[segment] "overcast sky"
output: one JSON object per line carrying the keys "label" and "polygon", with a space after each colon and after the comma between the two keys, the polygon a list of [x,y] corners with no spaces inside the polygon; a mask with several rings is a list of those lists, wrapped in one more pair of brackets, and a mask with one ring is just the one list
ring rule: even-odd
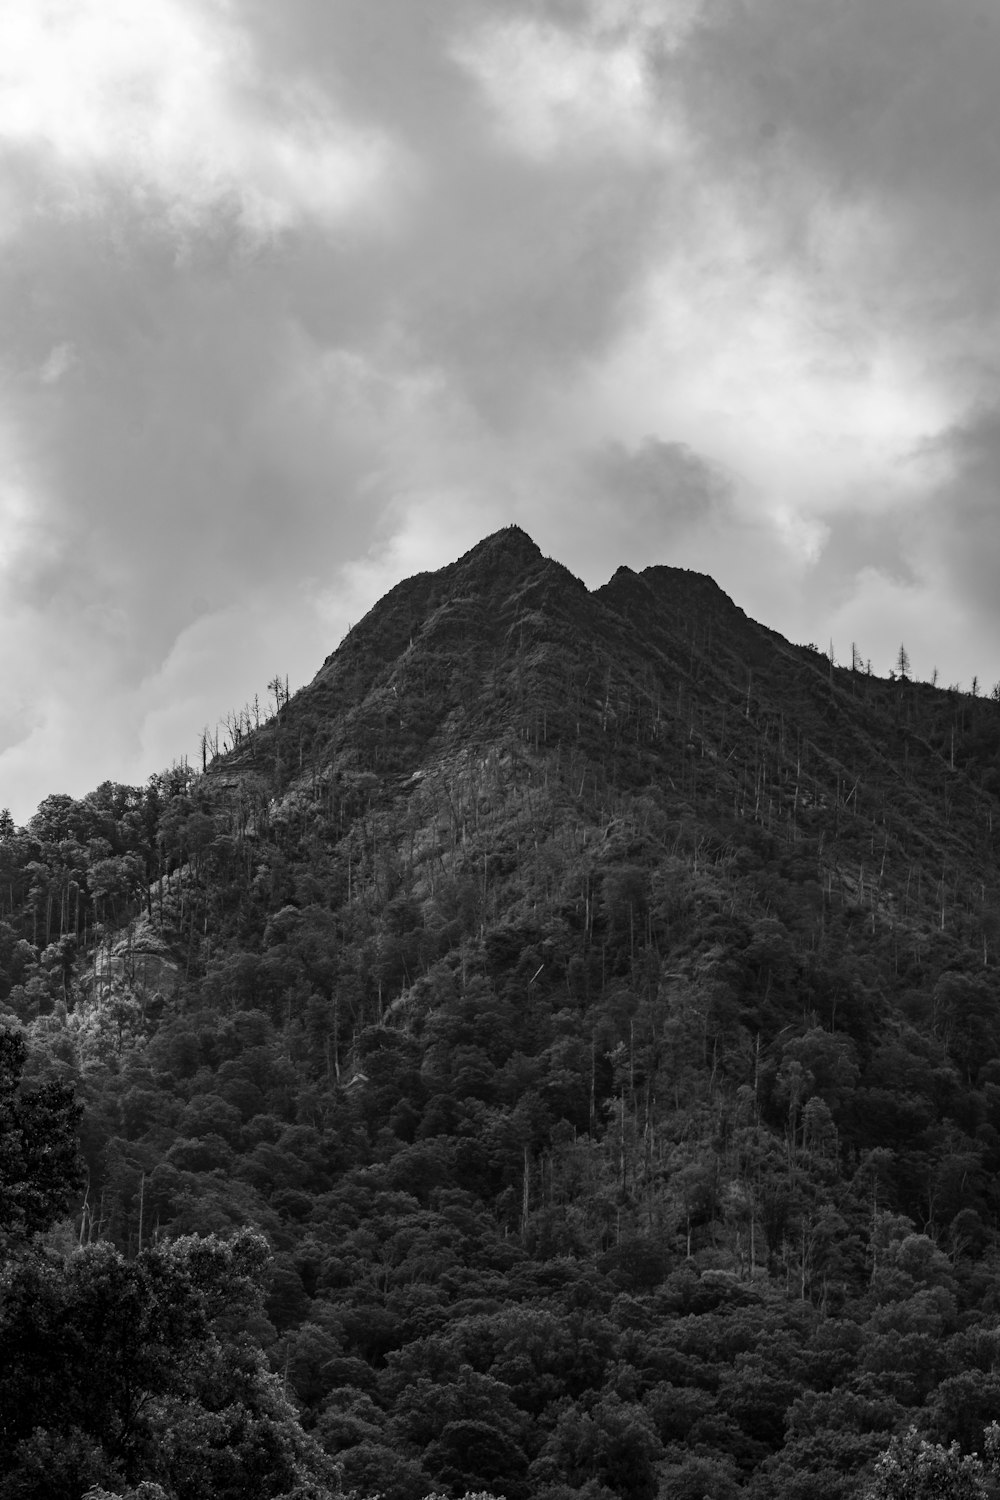
{"label": "overcast sky", "polygon": [[23,822],[47,792],[81,794],[106,778],[137,782],[197,747],[199,731],[285,673],[299,687],[374,601],[404,575],[444,564],[498,526],[514,521],[594,587],[624,563],[668,562],[707,571],[757,620],[849,659],[852,639],[884,674],[904,639],[917,676],[991,686],[1000,675],[1000,89],[1000,8],[992,0],[190,0],[3,0],[0,11],[0,800]]}

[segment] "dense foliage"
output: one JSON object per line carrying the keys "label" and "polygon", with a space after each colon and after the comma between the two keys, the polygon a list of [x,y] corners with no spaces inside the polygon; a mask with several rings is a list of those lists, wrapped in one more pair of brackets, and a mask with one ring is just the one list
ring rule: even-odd
{"label": "dense foliage", "polygon": [[109,1241],[71,1248],[56,1235],[44,1238],[79,1179],[74,1130],[78,1111],[66,1084],[50,1082],[32,1090],[22,1086],[27,1051],[21,1034],[0,1030],[0,1199],[6,1236],[0,1286],[0,1492],[5,1500],[61,1500],[96,1493],[137,1495],[139,1500],[200,1500],[206,1493],[235,1500],[324,1500],[338,1483],[335,1467],[302,1432],[295,1413],[251,1332],[261,1317],[262,1277],[269,1257],[266,1241],[252,1230],[241,1230],[223,1244],[214,1236],[189,1236],[150,1246],[129,1260]]}
{"label": "dense foliage", "polygon": [[[752,624],[708,580],[663,569],[620,573],[594,596],[514,531],[490,540],[451,568],[401,584],[355,629],[307,690],[277,697],[271,717],[231,716],[229,741],[199,775],[179,766],[137,789],[107,784],[86,798],[49,797],[25,829],[0,825],[0,992],[8,1023],[32,1045],[27,1067],[55,1111],[70,1086],[84,1103],[85,1185],[70,1220],[76,1258],[19,1264],[6,1285],[4,1314],[84,1328],[89,1299],[113,1285],[146,1308],[156,1349],[142,1418],[66,1405],[79,1463],[117,1431],[108,1488],[149,1478],[182,1500],[187,1460],[160,1455],[157,1421],[244,1454],[248,1472],[270,1472],[253,1445],[267,1442],[316,1474],[321,1449],[349,1488],[398,1500],[481,1489],[516,1500],[778,1497],[839,1500],[892,1476],[873,1466],[895,1435],[961,1462],[1000,1414],[997,1177],[1000,1167],[1000,1012],[996,1000],[1000,708],[995,701],[841,668]],[[187,1293],[194,1255],[217,1267],[261,1243],[272,1252],[260,1311],[241,1296],[210,1313]],[[194,1331],[183,1371],[171,1361],[175,1281]],[[218,1319],[243,1322],[276,1374],[219,1335]],[[43,1453],[49,1418],[7,1433],[18,1454]],[[45,1403],[55,1364],[33,1374]],[[292,1492],[276,1465],[270,1494]]]}

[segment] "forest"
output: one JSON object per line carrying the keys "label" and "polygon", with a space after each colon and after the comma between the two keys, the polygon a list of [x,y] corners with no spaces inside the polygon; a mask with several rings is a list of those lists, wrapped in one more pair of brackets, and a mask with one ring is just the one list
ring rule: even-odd
{"label": "forest", "polygon": [[675,568],[623,569],[593,593],[512,527],[439,572],[411,578],[383,598],[298,693],[274,677],[268,710],[239,710],[204,740],[196,769],[182,761],[135,788],[107,782],[80,799],[52,794],[22,828],[0,817],[0,1499],[367,1496],[406,1500],[484,1492],[511,1500],[802,1500],[995,1494],[1000,1446],[1000,879],[1000,702],[912,679],[907,668],[884,679],[755,625],[707,578]]}

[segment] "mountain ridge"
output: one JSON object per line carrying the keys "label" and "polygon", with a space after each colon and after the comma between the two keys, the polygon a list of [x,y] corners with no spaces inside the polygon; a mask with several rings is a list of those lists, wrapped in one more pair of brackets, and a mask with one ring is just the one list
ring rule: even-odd
{"label": "mountain ridge", "polygon": [[[397,695],[407,680],[406,657],[423,652],[436,656],[458,646],[467,653],[476,642],[479,669],[486,671],[482,653],[506,651],[511,630],[517,628],[519,652],[544,649],[546,631],[556,631],[563,647],[562,669],[566,668],[566,648],[574,634],[579,643],[590,637],[606,654],[629,616],[627,576],[636,581],[661,610],[668,607],[680,616],[693,598],[711,600],[711,616],[748,619],[708,577],[678,569],[649,568],[639,575],[620,568],[609,582],[591,591],[562,564],[546,556],[520,527],[512,526],[490,535],[450,565],[406,579],[392,589],[358,623],[300,694],[321,694],[328,709],[338,694],[355,699],[363,683],[356,670],[361,662],[378,663]],[[557,684],[549,679],[547,689],[556,692]]]}
{"label": "mountain ridge", "polygon": [[[749,804],[781,826],[789,838],[816,822],[816,808],[843,807],[835,822],[842,849],[834,847],[825,874],[842,881],[844,859],[861,860],[859,828],[880,824],[884,834],[880,872],[912,861],[921,836],[885,803],[898,778],[894,756],[902,749],[913,796],[922,798],[937,841],[946,848],[956,821],[967,844],[969,826],[991,815],[979,789],[953,772],[955,723],[996,718],[990,703],[973,704],[924,684],[880,679],[837,666],[810,647],[796,646],[747,616],[707,575],[655,564],[638,573],[623,566],[594,591],[549,557],[517,526],[487,537],[450,565],[403,581],[379,601],[283,710],[285,738],[297,739],[298,760],[319,757],[341,772],[385,774],[409,780],[437,756],[500,740],[539,751],[557,744],[595,759],[634,786],[662,777],[687,808],[701,785],[725,789],[738,812]],[[973,860],[980,884],[993,883],[992,837]],[[233,756],[221,758],[217,771],[232,771]],[[996,775],[989,763],[977,768],[977,777]],[[824,749],[832,728],[837,750]],[[234,760],[248,763],[245,746]]]}
{"label": "mountain ridge", "polygon": [[262,1231],[273,1255],[265,1305],[254,1331],[307,1428],[356,1493],[403,1500],[484,1490],[511,1500],[854,1500],[895,1433],[977,1448],[1000,1405],[1000,980],[1000,703],[843,667],[753,621],[706,576],[660,566],[618,570],[593,592],[517,529],[492,535],[445,568],[401,582],[359,622],[308,683],[257,727],[247,717],[201,775],[182,763],[137,789],[105,783],[86,798],[49,797],[25,829],[0,826],[0,1006],[32,1044],[35,1075],[72,1083],[83,1101],[88,1188],[59,1244],[109,1238],[127,1258],[155,1237]]}

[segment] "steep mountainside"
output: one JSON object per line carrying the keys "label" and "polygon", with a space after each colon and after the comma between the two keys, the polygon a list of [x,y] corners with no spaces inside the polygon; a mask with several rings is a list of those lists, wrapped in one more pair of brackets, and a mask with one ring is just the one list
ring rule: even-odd
{"label": "steep mountainside", "polygon": [[1000,702],[844,667],[753,622],[708,578],[674,568],[621,569],[594,593],[511,527],[442,570],[400,583],[359,623],[308,684],[261,724],[247,711],[200,775],[178,766],[138,790],[106,784],[86,799],[48,798],[26,830],[0,826],[0,995],[35,1049],[33,1067],[75,1084],[82,1098],[89,1184],[72,1233],[135,1251],[152,1237],[261,1228],[275,1253],[266,1315],[257,1331],[308,1429],[358,1492],[415,1500],[432,1490],[488,1489],[512,1499],[853,1496],[877,1453],[912,1423],[933,1440],[977,1447],[1000,1406],[996,1173],[1000,1172],[1000,897],[993,821],[1000,816]]}
{"label": "steep mountainside", "polygon": [[624,568],[593,594],[515,527],[488,539],[450,567],[401,583],[358,625],[318,674],[250,744],[212,769],[224,777],[261,759],[292,799],[326,784],[375,775],[367,790],[374,806],[411,802],[410,787],[424,775],[456,775],[464,793],[475,756],[511,756],[525,774],[556,778],[587,821],[591,796],[649,792],[663,811],[706,825],[706,835],[751,822],[815,863],[813,873],[838,909],[884,909],[898,935],[978,916],[988,950],[996,903],[992,814],[1000,778],[995,756],[1000,719],[995,702],[835,667],[813,648],[793,646],[747,618],[708,577],[654,566],[638,575]]}

